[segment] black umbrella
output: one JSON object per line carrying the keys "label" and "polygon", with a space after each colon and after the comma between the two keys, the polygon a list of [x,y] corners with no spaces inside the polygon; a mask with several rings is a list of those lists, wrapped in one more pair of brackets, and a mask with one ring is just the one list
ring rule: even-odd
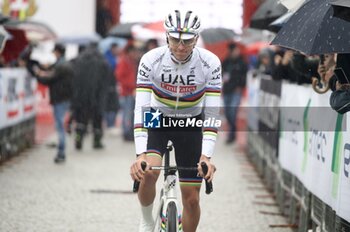
{"label": "black umbrella", "polygon": [[236,34],[233,30],[225,28],[217,27],[219,28],[213,28],[203,29],[200,33],[201,38],[202,38],[204,43],[215,43],[224,41],[233,40],[233,38]]}
{"label": "black umbrella", "polygon": [[345,53],[350,53],[350,8],[346,7],[334,7],[330,4],[333,0],[309,0],[294,13],[281,29],[271,43],[271,44],[285,47],[300,51],[306,54]]}
{"label": "black umbrella", "polygon": [[112,36],[124,38],[128,38],[128,39],[132,38],[132,32],[131,28],[135,25],[140,24],[142,23],[134,22],[130,22],[132,23],[122,23],[115,26],[110,29],[108,33],[109,36]]}
{"label": "black umbrella", "polygon": [[262,29],[268,29],[269,24],[281,16],[285,14],[288,10],[287,8],[278,2],[278,0],[266,0],[255,12],[252,17],[250,22],[250,26],[251,28]]}

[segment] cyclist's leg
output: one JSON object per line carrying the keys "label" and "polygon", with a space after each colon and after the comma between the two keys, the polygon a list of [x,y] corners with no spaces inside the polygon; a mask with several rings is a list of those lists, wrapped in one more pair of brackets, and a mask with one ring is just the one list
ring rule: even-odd
{"label": "cyclist's leg", "polygon": [[[159,171],[153,171],[148,171],[145,175],[143,180],[141,181],[138,193],[138,197],[141,205],[141,219],[139,227],[139,232],[150,232],[154,227],[154,220],[152,212],[153,212],[153,202],[155,198],[156,194],[156,182],[159,175]],[[147,163],[152,166],[157,166],[161,165],[161,156],[156,153],[149,152],[147,156]]]}
{"label": "cyclist's leg", "polygon": [[[200,189],[202,178],[197,176],[197,171],[179,171],[181,194],[182,192],[182,201],[183,205],[182,222],[184,231],[189,232],[195,232],[199,222],[200,216],[200,212],[199,197]],[[173,140],[176,156],[176,162],[178,166],[187,167],[196,167],[199,160],[201,154],[202,134],[201,128],[197,130],[188,131],[180,132],[175,134]]]}
{"label": "cyclist's leg", "polygon": [[[142,206],[147,206],[151,204],[152,204],[156,194],[156,189],[155,187],[160,171],[154,170],[150,171],[149,171],[144,175],[144,179],[141,181],[139,189],[138,194],[139,199]],[[159,166],[162,164],[162,160],[161,153],[155,150],[148,150],[147,153],[147,163],[151,166]]]}
{"label": "cyclist's leg", "polygon": [[181,185],[182,201],[183,205],[182,220],[183,230],[187,232],[195,232],[199,222],[200,216],[199,194],[200,190],[200,186],[189,186]]}
{"label": "cyclist's leg", "polygon": [[[160,129],[148,129],[147,154],[147,163],[151,166],[160,166],[162,163],[162,157],[165,151],[168,140],[166,133]],[[149,205],[153,202],[156,192],[155,185],[159,175],[160,171],[153,170],[146,172],[143,180],[141,181],[140,188],[138,194],[141,205],[145,206]]]}

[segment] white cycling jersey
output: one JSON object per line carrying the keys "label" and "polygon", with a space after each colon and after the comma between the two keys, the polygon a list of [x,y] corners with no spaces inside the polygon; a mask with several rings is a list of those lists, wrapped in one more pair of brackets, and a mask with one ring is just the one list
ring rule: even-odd
{"label": "white cycling jersey", "polygon": [[[135,138],[136,154],[140,154],[147,151],[147,130],[143,124],[143,114],[144,110],[149,108],[158,109],[166,116],[173,117],[191,117],[199,115],[203,112],[207,121],[218,119],[219,113],[221,86],[221,63],[217,56],[209,51],[202,48],[194,48],[192,55],[188,62],[181,64],[174,60],[168,47],[164,46],[152,50],[145,54],[142,58],[139,65],[137,79],[136,100],[134,122],[134,134]],[[210,123],[203,126],[203,131],[202,154],[211,157],[214,149],[218,129],[216,124]]]}

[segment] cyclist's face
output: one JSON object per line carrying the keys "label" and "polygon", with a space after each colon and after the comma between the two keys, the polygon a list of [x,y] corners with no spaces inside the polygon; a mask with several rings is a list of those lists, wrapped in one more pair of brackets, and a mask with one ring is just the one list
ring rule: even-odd
{"label": "cyclist's face", "polygon": [[181,61],[181,60],[185,60],[191,53],[197,41],[197,37],[192,38],[187,40],[175,38],[168,35],[169,48],[176,58],[177,59]]}

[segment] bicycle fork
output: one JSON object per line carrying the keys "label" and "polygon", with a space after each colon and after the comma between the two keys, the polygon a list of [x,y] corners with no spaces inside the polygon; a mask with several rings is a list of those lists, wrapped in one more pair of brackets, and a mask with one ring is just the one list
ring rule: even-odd
{"label": "bicycle fork", "polygon": [[165,232],[182,232],[182,221],[179,203],[177,199],[177,195],[176,188],[177,178],[175,174],[174,175],[170,174],[166,178],[163,189],[161,199],[160,210],[157,212],[160,212],[160,230],[156,231]]}

